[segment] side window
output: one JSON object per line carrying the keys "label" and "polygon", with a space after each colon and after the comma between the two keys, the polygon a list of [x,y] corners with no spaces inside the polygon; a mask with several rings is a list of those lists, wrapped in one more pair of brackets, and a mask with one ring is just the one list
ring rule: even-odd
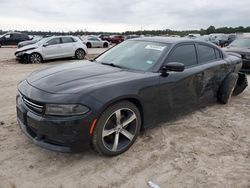
{"label": "side window", "polygon": [[198,52],[200,63],[205,63],[216,59],[216,56],[214,48],[207,46],[198,44],[197,47],[198,48]]}
{"label": "side window", "polygon": [[98,39],[93,37],[94,38],[89,38],[90,41],[98,41]]}
{"label": "side window", "polygon": [[216,57],[217,59],[221,59],[221,54],[219,50],[215,49]]}
{"label": "side window", "polygon": [[185,45],[179,46],[174,49],[173,53],[169,56],[168,61],[169,62],[177,62],[182,63],[186,66],[190,66],[195,65],[197,64],[197,60],[195,46],[191,44],[187,44]]}
{"label": "side window", "polygon": [[70,37],[62,37],[62,43],[71,43],[75,41]]}
{"label": "side window", "polygon": [[16,39],[20,39],[21,37],[21,35],[19,34],[12,34],[12,37],[10,38]]}
{"label": "side window", "polygon": [[52,39],[47,42],[49,46],[50,45],[60,44],[60,38],[54,38]]}
{"label": "side window", "polygon": [[11,38],[10,34],[8,34],[4,36],[7,40],[8,39]]}

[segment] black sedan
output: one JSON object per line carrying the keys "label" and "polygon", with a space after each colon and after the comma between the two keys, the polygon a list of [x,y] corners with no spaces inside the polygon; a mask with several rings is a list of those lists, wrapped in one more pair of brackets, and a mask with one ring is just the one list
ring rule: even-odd
{"label": "black sedan", "polygon": [[214,45],[204,42],[194,40],[171,38],[153,37],[128,40],[112,48],[92,61],[73,63],[50,67],[43,70],[34,72],[18,85],[18,94],[16,98],[17,110],[17,119],[22,130],[35,144],[55,151],[70,152],[84,150],[85,146],[93,146],[99,153],[112,156],[123,153],[133,144],[141,130],[172,119],[183,114],[217,100],[223,103],[227,103],[232,94],[236,95],[242,92],[247,85],[245,75],[239,72],[242,65],[241,59],[235,55],[227,55]]}
{"label": "black sedan", "polygon": [[19,42],[31,40],[27,34],[25,34],[18,32],[9,32],[5,34],[0,36],[0,47],[6,45],[17,45]]}
{"label": "black sedan", "polygon": [[243,65],[241,70],[242,72],[246,72],[250,73],[250,38],[239,38],[241,39],[237,39],[231,43],[228,47],[224,48],[225,51],[229,52],[233,52],[237,53],[241,55],[243,61]]}

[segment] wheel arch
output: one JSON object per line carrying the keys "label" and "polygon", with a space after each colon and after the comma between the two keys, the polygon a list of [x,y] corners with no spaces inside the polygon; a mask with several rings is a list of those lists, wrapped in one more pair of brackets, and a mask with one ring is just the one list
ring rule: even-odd
{"label": "wheel arch", "polygon": [[43,62],[44,60],[44,58],[42,54],[36,51],[32,52],[30,54],[26,53],[29,57],[30,56],[33,54],[37,54],[41,56]]}
{"label": "wheel arch", "polygon": [[75,52],[75,56],[77,51],[78,50],[83,50],[86,56],[86,50],[80,47],[76,49]]}
{"label": "wheel arch", "polygon": [[140,113],[141,117],[141,130],[144,129],[144,111],[143,102],[142,104],[141,100],[134,96],[123,96],[125,97],[120,97],[112,100],[107,103],[102,107],[101,112],[98,116],[98,118],[97,118],[98,120],[102,112],[112,105],[113,105],[120,102],[124,101],[128,101],[135,105],[138,109]]}

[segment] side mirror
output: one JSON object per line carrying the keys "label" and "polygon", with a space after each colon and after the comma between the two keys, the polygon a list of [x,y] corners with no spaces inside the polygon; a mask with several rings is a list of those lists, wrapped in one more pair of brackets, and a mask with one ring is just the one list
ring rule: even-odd
{"label": "side mirror", "polygon": [[167,63],[163,68],[162,66],[162,70],[167,71],[182,72],[184,71],[185,67],[186,66],[182,63],[176,62],[169,62],[171,63]]}
{"label": "side mirror", "polygon": [[47,47],[48,45],[48,43],[46,43],[42,45],[44,46],[42,47]]}

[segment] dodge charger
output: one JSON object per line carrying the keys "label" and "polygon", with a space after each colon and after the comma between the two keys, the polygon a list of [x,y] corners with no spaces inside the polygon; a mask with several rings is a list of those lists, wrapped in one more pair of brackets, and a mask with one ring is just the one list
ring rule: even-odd
{"label": "dodge charger", "polygon": [[75,152],[85,150],[90,146],[103,155],[114,156],[122,153],[129,149],[136,139],[141,130],[155,126],[161,122],[172,121],[177,117],[213,102],[218,101],[224,104],[230,100],[231,96],[240,94],[247,86],[246,75],[240,72],[242,61],[238,55],[233,53],[227,54],[212,44],[196,40],[176,38],[158,37],[148,37],[128,40],[112,48],[90,61],[83,61],[53,66],[32,73],[18,85],[18,93],[16,99],[17,119],[23,133],[37,145],[51,150],[63,152]]}

